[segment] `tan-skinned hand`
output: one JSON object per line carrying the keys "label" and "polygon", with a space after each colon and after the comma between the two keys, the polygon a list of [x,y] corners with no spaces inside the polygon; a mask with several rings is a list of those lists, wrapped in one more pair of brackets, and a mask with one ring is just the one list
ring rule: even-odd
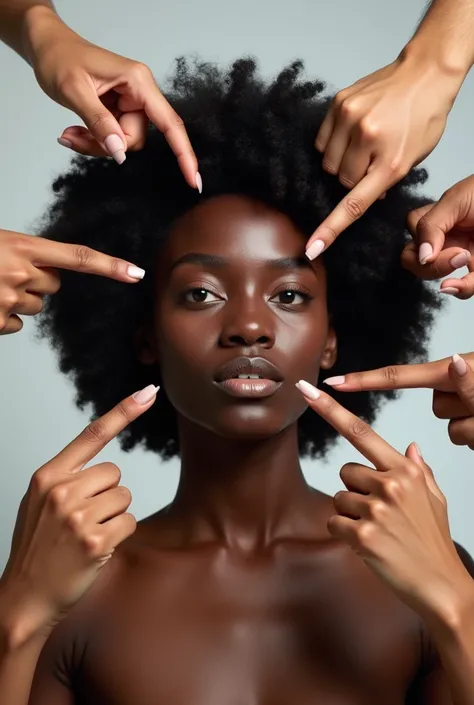
{"label": "tan-skinned hand", "polygon": [[446,617],[461,588],[472,591],[472,581],[460,559],[450,535],[446,499],[437,485],[431,469],[424,461],[416,445],[411,443],[404,455],[393,448],[368,425],[343,407],[331,397],[306,382],[300,382],[298,386],[309,406],[334,428],[375,467],[371,468],[358,463],[350,463],[343,466],[340,476],[347,490],[339,492],[334,497],[335,514],[328,520],[328,529],[333,537],[348,544],[381,579],[409,606],[423,616]]}
{"label": "tan-skinned hand", "polygon": [[418,364],[393,366],[339,376],[326,379],[325,383],[344,392],[387,390],[397,390],[415,388],[427,388],[433,390],[433,412],[438,418],[449,420],[448,431],[451,441],[456,445],[465,445],[474,451],[474,352],[461,355],[455,355],[451,358],[445,358],[434,362]]}
{"label": "tan-skinned hand", "polygon": [[59,269],[67,269],[89,274],[99,275],[127,283],[135,283],[141,280],[145,274],[143,270],[130,263],[96,251],[84,246],[57,242],[11,231],[0,230],[0,335],[15,333],[21,330],[23,323],[19,315],[34,315],[39,313],[43,306],[43,296],[56,293],[60,287]]}
{"label": "tan-skinned hand", "polygon": [[31,21],[29,40],[29,58],[40,86],[48,96],[61,105],[73,111],[82,119],[86,126],[72,126],[65,129],[59,139],[60,144],[82,154],[94,156],[111,155],[119,164],[125,160],[126,151],[142,149],[146,138],[149,120],[162,132],[176,156],[184,177],[190,186],[201,190],[202,186],[196,157],[192,148],[183,122],[160,91],[149,68],[144,64],[121,56],[88,42],[73,31],[53,12],[40,7]]}
{"label": "tan-skinned hand", "polygon": [[360,80],[337,94],[316,136],[316,147],[323,155],[323,166],[329,173],[337,175],[342,184],[351,189],[347,195],[313,233],[307,244],[307,256],[312,260],[330,246],[339,235],[356,220],[379,198],[431,152],[438,143],[446,127],[447,118],[462,81],[457,77],[442,74],[430,62],[401,55],[396,61]]}
{"label": "tan-skinned hand", "polygon": [[93,421],[68,445],[57,455],[33,474],[29,487],[21,502],[13,535],[10,557],[0,583],[0,595],[4,612],[6,603],[11,604],[9,619],[15,622],[17,629],[29,634],[53,627],[81,598],[95,581],[101,569],[111,557],[115,548],[135,531],[136,523],[134,516],[126,511],[132,501],[130,491],[119,484],[121,476],[119,468],[106,462],[83,469],[86,464],[130,423],[150,408],[156,399],[157,388],[151,385],[139,393],[128,397],[102,417]]}
{"label": "tan-skinned hand", "polygon": [[468,273],[461,278],[448,278],[443,281],[440,288],[441,293],[454,296],[459,299],[468,299],[474,295],[474,176],[470,176],[448,189],[437,203],[425,206],[410,213],[408,219],[408,226],[414,241],[406,246],[402,254],[402,265],[419,277],[425,279],[436,279],[447,276],[460,267],[468,267]]}

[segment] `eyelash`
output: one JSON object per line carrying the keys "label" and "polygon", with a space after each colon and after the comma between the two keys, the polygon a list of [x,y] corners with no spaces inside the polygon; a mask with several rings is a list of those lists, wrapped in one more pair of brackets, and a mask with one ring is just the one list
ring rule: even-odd
{"label": "eyelash", "polygon": [[[304,303],[296,304],[292,302],[286,304],[282,302],[276,302],[281,306],[285,307],[287,309],[295,308],[295,306],[302,306],[315,298],[307,290],[296,284],[290,284],[285,286],[271,296],[270,301],[281,294],[288,292],[293,292],[299,295],[304,299]],[[218,294],[210,288],[208,284],[204,284],[202,285],[198,285],[188,288],[183,294],[182,298],[184,303],[194,304],[209,305],[217,302],[216,301],[204,302],[191,301],[186,297],[197,291],[205,292],[210,294],[223,301],[223,297]]]}

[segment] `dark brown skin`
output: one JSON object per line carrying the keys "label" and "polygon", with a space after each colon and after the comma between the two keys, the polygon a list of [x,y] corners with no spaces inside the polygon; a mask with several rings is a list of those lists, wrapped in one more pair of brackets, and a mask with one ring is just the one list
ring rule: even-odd
{"label": "dark brown skin", "polygon": [[[301,378],[316,383],[320,368],[330,369],[337,353],[336,336],[328,320],[324,264],[319,259],[313,268],[303,259],[296,268],[277,268],[269,261],[302,257],[306,240],[286,217],[238,195],[210,199],[180,219],[160,259],[155,320],[142,336],[141,359],[151,365],[159,364],[164,388],[178,412],[182,455],[182,473],[176,498],[169,507],[138,523],[137,531],[118,548],[90,591],[55,630],[42,651],[33,686],[30,705],[295,705],[325,705],[426,703],[449,705],[450,701],[422,619],[389,590],[349,547],[330,537],[326,522],[334,513],[332,498],[307,486],[298,461],[296,421],[307,406],[294,384]],[[252,401],[226,395],[213,381],[220,366],[239,355],[262,356],[278,368],[285,381],[272,397]],[[191,252],[226,258],[226,265],[187,263],[171,267]],[[205,288],[211,292],[206,302],[195,302],[187,290]],[[282,292],[295,289],[312,297],[288,302]]]}

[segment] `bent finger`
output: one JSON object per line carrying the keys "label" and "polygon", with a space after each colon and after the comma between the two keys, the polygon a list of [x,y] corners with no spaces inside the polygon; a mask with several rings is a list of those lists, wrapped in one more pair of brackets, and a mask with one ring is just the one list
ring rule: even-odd
{"label": "bent finger", "polygon": [[347,195],[318,227],[308,241],[306,248],[306,256],[312,261],[330,246],[342,232],[362,216],[366,211],[391,185],[388,172],[384,167],[378,167],[369,172]]}
{"label": "bent finger", "polygon": [[462,401],[474,416],[474,372],[469,363],[465,358],[455,353],[449,366],[449,375],[453,383],[454,389]]}
{"label": "bent finger", "polygon": [[[450,278],[443,281],[440,287],[440,293],[450,295],[462,300],[470,299],[474,294],[474,271],[470,271],[470,273],[459,279],[454,278]],[[472,266],[472,261],[471,263],[470,270]]]}
{"label": "bent finger", "polygon": [[413,242],[409,242],[405,247],[401,256],[402,266],[419,278],[426,280],[435,280],[447,276],[458,269],[467,266],[471,260],[471,254],[469,251],[459,247],[451,247],[441,251],[438,257],[429,263],[423,264],[420,263],[418,246]]}
{"label": "bent finger", "polygon": [[470,447],[474,446],[474,417],[470,417],[451,421],[448,425],[448,434],[451,441],[454,445],[462,446],[466,445]]}
{"label": "bent finger", "polygon": [[472,413],[460,398],[457,393],[441,392],[435,389],[433,393],[432,407],[433,413],[437,418],[446,420],[462,418],[469,416]]}
{"label": "bent finger", "polygon": [[23,321],[16,314],[10,314],[6,319],[3,326],[0,324],[0,335],[9,335],[20,331],[23,327]]}

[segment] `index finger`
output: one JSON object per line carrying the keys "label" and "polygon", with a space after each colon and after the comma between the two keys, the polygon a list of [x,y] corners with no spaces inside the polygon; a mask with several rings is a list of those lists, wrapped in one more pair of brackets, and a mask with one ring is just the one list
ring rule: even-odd
{"label": "index finger", "polygon": [[189,185],[201,191],[202,187],[198,174],[198,163],[186,130],[183,121],[171,106],[161,92],[152,77],[150,77],[151,86],[147,86],[144,98],[144,109],[149,118],[163,134],[178,160],[179,166]]}
{"label": "index finger", "polygon": [[348,375],[327,378],[324,383],[341,391],[353,392],[385,390],[396,390],[412,388],[424,388],[437,389],[441,391],[451,391],[452,385],[449,380],[448,373],[449,357],[435,362],[388,366],[376,369],[347,374]]}
{"label": "index finger", "polygon": [[333,398],[304,381],[300,381],[297,386],[305,397],[310,407],[324,419],[341,435],[347,440],[378,470],[389,470],[406,463],[406,458],[397,451],[374,431],[371,426],[343,407]]}
{"label": "index finger", "polygon": [[308,241],[306,249],[306,255],[308,259],[313,260],[331,245],[343,231],[359,219],[376,200],[390,187],[391,183],[388,170],[381,166],[373,169],[354,187],[318,227]]}
{"label": "index finger", "polygon": [[39,267],[51,267],[104,276],[111,279],[128,282],[136,282],[144,277],[144,270],[124,260],[107,255],[80,244],[72,244],[52,241],[41,237],[33,237],[32,263]]}
{"label": "index finger", "polygon": [[150,408],[155,399],[159,387],[149,386],[123,400],[103,416],[94,420],[70,443],[48,463],[49,467],[56,471],[76,472],[95,457],[104,447],[134,420]]}

